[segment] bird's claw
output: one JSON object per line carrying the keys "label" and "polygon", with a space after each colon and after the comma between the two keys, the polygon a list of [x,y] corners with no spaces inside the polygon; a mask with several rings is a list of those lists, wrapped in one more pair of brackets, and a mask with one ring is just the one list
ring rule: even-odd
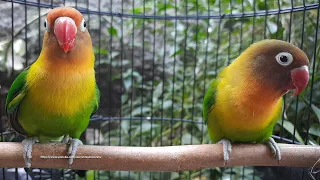
{"label": "bird's claw", "polygon": [[274,155],[277,160],[280,161],[281,159],[281,153],[280,149],[278,145],[272,137],[271,136],[267,142],[267,144],[270,149]]}
{"label": "bird's claw", "polygon": [[28,168],[32,167],[31,166],[32,151],[32,147],[35,143],[37,140],[37,138],[33,137],[29,137],[25,139],[22,142],[22,143],[24,147],[23,157],[25,162],[25,166]]}
{"label": "bird's claw", "polygon": [[223,152],[225,164],[226,165],[228,161],[230,158],[229,159],[229,155],[232,151],[232,147],[231,142],[227,139],[224,138],[222,139],[218,142],[216,143],[221,144],[223,144]]}
{"label": "bird's claw", "polygon": [[61,143],[63,143],[67,144],[69,142],[70,138],[68,135],[65,135],[62,140]]}
{"label": "bird's claw", "polygon": [[75,157],[75,155],[77,151],[79,145],[83,145],[82,141],[78,139],[70,139],[69,142],[70,145],[68,150],[68,154],[69,158],[68,163],[69,168],[70,168],[73,162],[73,160]]}

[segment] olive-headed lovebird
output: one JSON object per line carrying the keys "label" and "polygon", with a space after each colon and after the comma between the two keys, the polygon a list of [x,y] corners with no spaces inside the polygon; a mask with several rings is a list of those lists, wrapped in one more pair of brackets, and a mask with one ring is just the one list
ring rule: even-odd
{"label": "olive-headed lovebird", "polygon": [[37,60],[30,66],[17,76],[8,93],[6,101],[6,109],[11,127],[17,132],[28,137],[23,141],[24,149],[24,157],[26,167],[31,167],[31,159],[32,147],[35,142],[49,142],[62,139],[70,144],[68,151],[69,159],[68,164],[71,165],[75,156],[78,146],[83,143],[78,139],[87,127],[91,116],[98,108],[100,96],[95,78],[94,63],[94,53],[91,38],[87,29],[86,22],[80,12],[73,8],[65,7],[60,7],[52,10],[48,13],[44,25],[46,31],[44,35],[42,50]]}
{"label": "olive-headed lovebird", "polygon": [[295,89],[294,96],[300,94],[307,85],[309,78],[308,66],[309,62],[308,58],[304,52],[292,44],[278,40],[263,40],[253,44],[248,48],[228,66],[221,71],[216,78],[211,83],[204,98],[203,107],[203,112],[204,120],[207,125],[209,134],[213,143],[219,143],[223,144],[223,153],[225,162],[229,161],[229,153],[231,153],[231,143],[266,143],[274,154],[277,160],[281,160],[281,155],[280,150],[277,144],[271,136],[276,121],[281,119],[284,105],[282,96],[286,94],[290,90]]}

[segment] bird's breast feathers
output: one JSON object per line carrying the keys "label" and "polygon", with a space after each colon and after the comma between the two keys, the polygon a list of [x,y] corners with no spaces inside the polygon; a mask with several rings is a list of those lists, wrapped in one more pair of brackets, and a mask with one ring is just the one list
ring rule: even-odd
{"label": "bird's breast feathers", "polygon": [[[235,129],[245,131],[258,131],[263,129],[267,127],[271,122],[275,120],[281,111],[282,107],[282,103],[279,99],[279,102],[273,108],[266,107],[264,113],[262,110],[258,110],[245,105],[241,106],[237,105],[237,103],[232,104],[227,106],[224,106],[222,101],[217,101],[217,106],[213,108],[209,116],[214,116],[210,118],[218,120],[220,127],[226,130],[231,130],[231,131]],[[231,101],[228,102],[231,103]]]}
{"label": "bird's breast feathers", "polygon": [[259,84],[252,80],[247,75],[245,79],[238,79],[235,81],[233,77],[227,76],[223,76],[220,80],[220,82],[217,88],[216,102],[211,112],[212,115],[219,119],[221,127],[227,129],[251,130],[255,131],[266,127],[273,121],[278,117],[282,110],[283,103],[281,98],[272,100],[269,96],[268,92],[264,91],[264,93],[257,93],[261,88]]}
{"label": "bird's breast feathers", "polygon": [[95,74],[94,69],[81,70],[70,69],[70,71],[57,71],[49,72],[41,68],[40,68],[35,64],[31,66],[31,67],[27,76],[27,86],[28,92],[25,101],[28,101],[28,104],[35,107],[41,108],[47,112],[54,114],[67,115],[65,116],[73,115],[83,110],[92,104],[90,102],[94,101],[95,96]]}

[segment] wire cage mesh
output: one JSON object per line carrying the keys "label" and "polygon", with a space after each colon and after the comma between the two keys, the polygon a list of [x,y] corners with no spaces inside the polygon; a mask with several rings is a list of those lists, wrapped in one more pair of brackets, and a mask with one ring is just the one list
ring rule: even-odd
{"label": "wire cage mesh", "polygon": [[[266,38],[281,39],[292,43],[304,50],[310,59],[310,81],[306,90],[297,98],[285,96],[285,112],[282,119],[275,127],[274,136],[278,142],[319,145],[320,135],[320,82],[320,59],[318,34],[319,24],[319,1],[315,0],[292,1],[284,0],[273,1],[259,0],[168,0],[161,1],[153,0],[85,0],[66,1],[52,0],[24,1],[16,0],[0,2],[1,28],[0,35],[0,93],[1,141],[22,141],[22,138],[9,131],[4,110],[5,97],[11,83],[21,70],[31,64],[40,53],[44,31],[43,23],[47,12],[56,6],[71,6],[77,8],[85,17],[93,43],[96,60],[95,65],[97,82],[101,92],[101,103],[98,113],[91,118],[89,126],[81,138],[85,144],[125,146],[162,146],[210,143],[202,117],[202,104],[204,95],[210,81],[248,46],[253,43]],[[139,172],[85,171],[46,169],[34,169],[28,173],[23,169],[0,169],[0,179],[82,179],[234,179],[311,179],[309,168],[275,167],[233,167],[197,170],[182,172]]]}

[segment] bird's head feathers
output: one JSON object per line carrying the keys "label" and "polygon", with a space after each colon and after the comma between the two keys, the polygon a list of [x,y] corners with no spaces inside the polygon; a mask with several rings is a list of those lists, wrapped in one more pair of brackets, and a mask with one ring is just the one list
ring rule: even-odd
{"label": "bird's head feathers", "polygon": [[253,44],[248,48],[240,55],[236,61],[238,60],[237,64],[242,63],[247,64],[253,77],[254,75],[265,87],[277,92],[282,95],[286,93],[290,90],[295,89],[294,95],[300,94],[307,85],[309,78],[309,74],[308,70],[309,62],[308,58],[304,52],[300,49],[292,44],[279,40],[263,40]]}
{"label": "bird's head feathers", "polygon": [[77,10],[73,8],[69,7],[59,7],[55,8],[49,12],[44,22],[44,26],[46,30],[43,41],[43,49],[45,53],[52,60],[57,61],[70,60],[68,61],[75,60],[87,59],[91,61],[93,56],[92,42],[91,38],[87,29],[87,25],[85,20],[81,13]]}

